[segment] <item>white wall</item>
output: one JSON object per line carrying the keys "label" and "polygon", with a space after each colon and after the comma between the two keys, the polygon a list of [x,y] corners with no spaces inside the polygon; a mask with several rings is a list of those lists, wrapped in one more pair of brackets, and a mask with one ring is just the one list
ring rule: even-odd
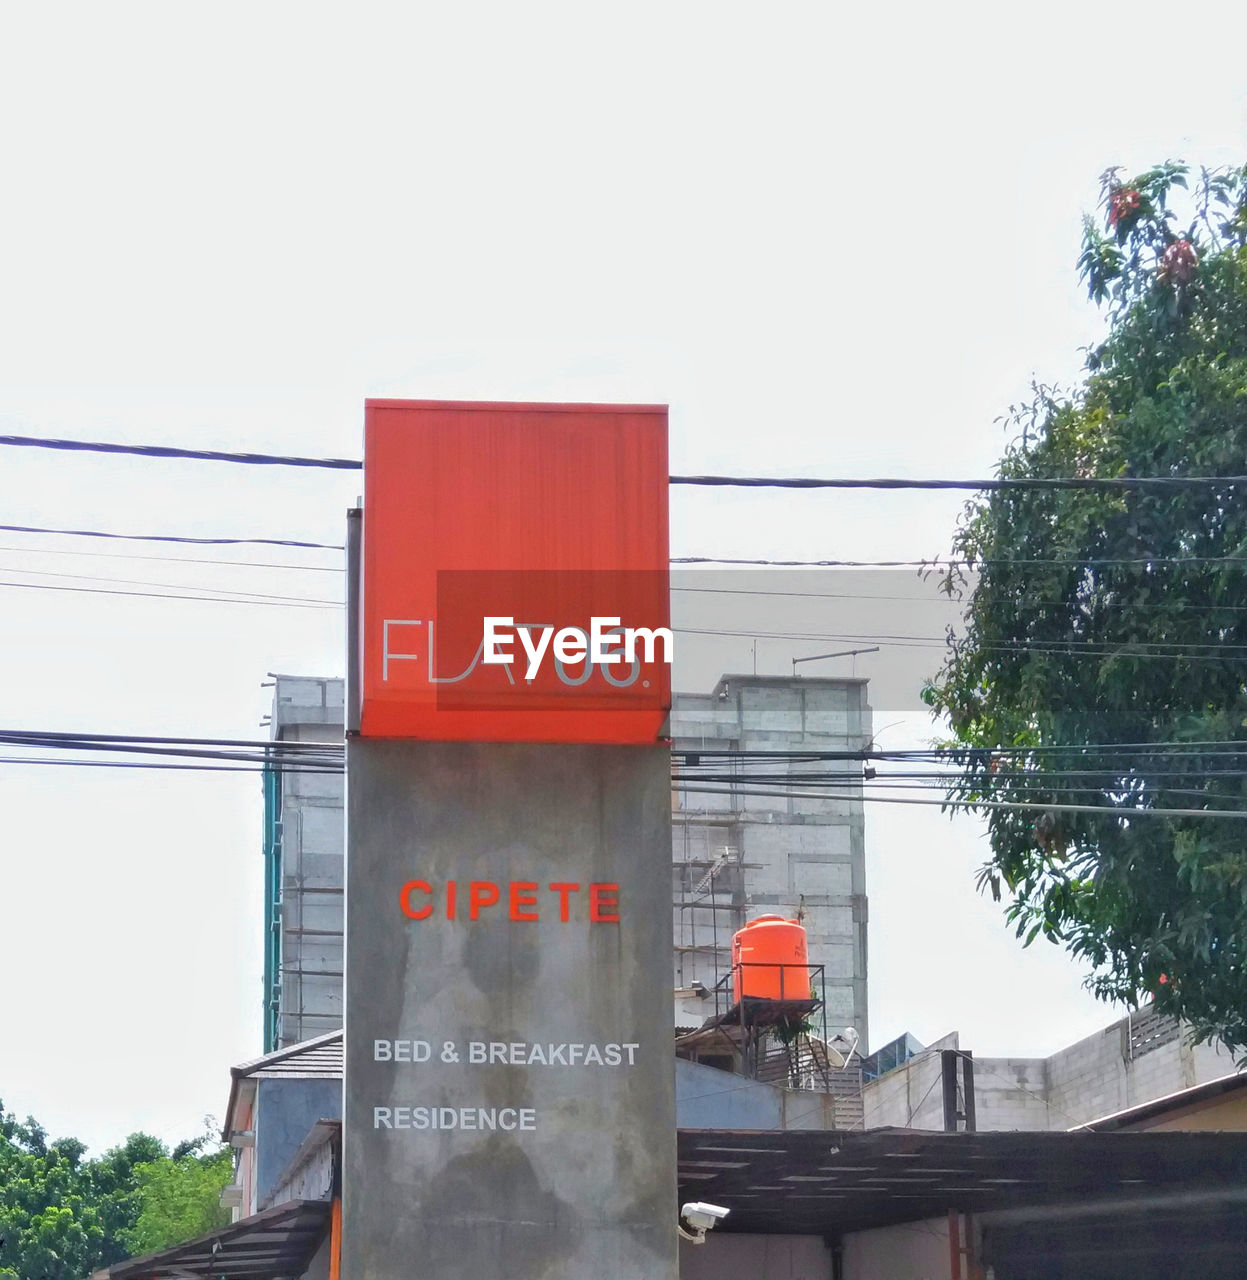
{"label": "white wall", "polygon": [[843,1241],[843,1280],[948,1280],[951,1272],[947,1219],[936,1219],[844,1235]]}
{"label": "white wall", "polygon": [[679,1254],[679,1280],[828,1280],[831,1275],[831,1254],[820,1236],[720,1234],[711,1231],[704,1246],[695,1246],[681,1240]]}

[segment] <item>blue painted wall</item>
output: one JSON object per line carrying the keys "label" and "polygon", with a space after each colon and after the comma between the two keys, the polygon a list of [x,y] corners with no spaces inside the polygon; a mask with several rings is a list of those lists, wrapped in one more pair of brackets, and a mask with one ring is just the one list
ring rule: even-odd
{"label": "blue painted wall", "polygon": [[322,1119],[340,1119],[342,1114],[342,1082],[338,1080],[277,1078],[258,1080],[256,1121],[256,1158],[257,1202],[262,1206],[282,1173],[316,1122]]}
{"label": "blue painted wall", "polygon": [[774,1086],[754,1081],[706,1065],[676,1058],[677,1124],[679,1128],[726,1129],[779,1129],[783,1118],[782,1094]]}

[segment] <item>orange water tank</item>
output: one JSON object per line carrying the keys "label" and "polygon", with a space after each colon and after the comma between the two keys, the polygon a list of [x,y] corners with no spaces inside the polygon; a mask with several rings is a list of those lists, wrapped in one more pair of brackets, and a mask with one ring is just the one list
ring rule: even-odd
{"label": "orange water tank", "polygon": [[808,1000],[811,996],[806,931],[800,923],[776,915],[762,915],[749,922],[733,936],[732,947],[733,999],[738,1003],[744,998],[779,1000]]}

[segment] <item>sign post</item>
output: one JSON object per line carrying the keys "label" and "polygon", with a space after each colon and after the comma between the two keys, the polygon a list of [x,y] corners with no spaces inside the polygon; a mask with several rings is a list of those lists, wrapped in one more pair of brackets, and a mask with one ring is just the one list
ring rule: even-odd
{"label": "sign post", "polygon": [[670,695],[667,627],[666,410],[635,407],[383,404],[369,404],[363,530],[359,724],[348,742],[346,1053],[342,1275],[370,1280],[496,1276],[517,1280],[676,1280],[674,1072],[670,1017],[670,755],[663,738]]}

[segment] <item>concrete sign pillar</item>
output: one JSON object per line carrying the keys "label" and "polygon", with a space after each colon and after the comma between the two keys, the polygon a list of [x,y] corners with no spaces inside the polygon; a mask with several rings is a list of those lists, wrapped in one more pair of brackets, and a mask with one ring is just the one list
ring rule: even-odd
{"label": "concrete sign pillar", "polygon": [[510,1280],[676,1280],[674,1067],[670,1018],[670,756],[666,747],[412,741],[354,738],[348,742],[346,1037],[342,1262],[344,1280],[505,1277]]}

